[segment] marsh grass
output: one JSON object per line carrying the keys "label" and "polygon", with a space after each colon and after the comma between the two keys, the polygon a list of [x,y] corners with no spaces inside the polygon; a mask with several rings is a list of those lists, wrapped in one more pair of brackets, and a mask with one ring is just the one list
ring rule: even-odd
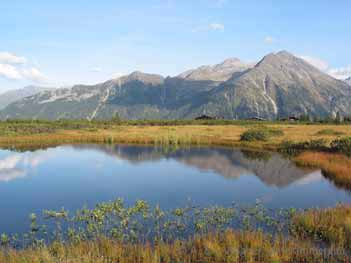
{"label": "marsh grass", "polygon": [[314,209],[309,210],[302,213],[295,214],[292,219],[292,225],[291,230],[292,234],[302,239],[308,239],[319,242],[322,241],[326,242],[330,245],[342,247],[351,252],[351,206],[340,205],[335,208],[323,209],[322,210]]}
{"label": "marsh grass", "polygon": [[117,262],[130,263],[182,263],[199,262],[203,263],[224,262],[230,263],[263,262],[290,262],[294,263],[299,262],[347,262],[350,260],[349,256],[336,248],[320,249],[309,242],[281,237],[274,238],[259,231],[236,231],[228,230],[222,233],[213,233],[201,236],[197,236],[184,240],[178,240],[171,243],[160,243],[153,246],[149,244],[136,244],[134,245],[118,242],[102,237],[94,241],[88,241],[67,244],[61,243],[56,243],[46,247],[38,248],[32,248],[20,251],[16,250],[0,251],[0,262],[13,263],[36,263],[40,262],[51,263],[80,263],[84,262],[105,263],[113,263]]}
{"label": "marsh grass", "polygon": [[[350,259],[347,250],[349,246],[348,230],[351,211],[348,207],[320,211],[310,210],[298,214],[295,210],[279,210],[273,216],[259,203],[253,206],[212,207],[204,208],[189,206],[168,211],[163,211],[157,206],[151,208],[145,201],[139,200],[132,206],[125,206],[121,198],[113,202],[102,203],[91,209],[84,208],[71,215],[63,209],[58,211],[46,210],[43,214],[45,220],[53,221],[55,228],[45,236],[42,232],[43,226],[38,223],[39,218],[33,213],[30,217],[30,231],[24,238],[26,244],[18,245],[19,238],[15,239],[4,234],[1,237],[0,262],[12,263],[63,262],[110,262],[166,262],[276,262],[346,262]],[[317,233],[328,246],[321,250],[320,240],[314,239]],[[232,224],[234,219],[237,223],[237,228]]]}

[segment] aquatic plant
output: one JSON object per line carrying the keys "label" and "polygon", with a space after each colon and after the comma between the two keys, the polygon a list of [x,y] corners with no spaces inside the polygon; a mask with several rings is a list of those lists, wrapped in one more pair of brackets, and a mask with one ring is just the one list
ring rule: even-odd
{"label": "aquatic plant", "polygon": [[[43,212],[44,219],[54,222],[54,234],[46,236],[41,225],[37,223],[38,217],[34,213],[30,217],[31,225],[30,238],[25,237],[25,246],[18,246],[19,238],[1,234],[0,262],[14,263],[55,262],[151,262],[289,262],[346,262],[350,259],[347,251],[350,246],[350,225],[351,211],[349,207],[338,207],[334,209],[318,210],[308,210],[301,213],[293,209],[282,209],[274,212],[265,208],[259,200],[254,206],[238,206],[234,204],[228,208],[215,206],[203,208],[190,205],[170,211],[164,211],[158,206],[151,207],[146,201],[139,200],[132,206],[126,206],[121,198],[111,202],[100,203],[94,209],[82,208],[71,216],[64,208],[59,211],[47,210]],[[328,246],[323,249],[317,244],[324,240]]]}

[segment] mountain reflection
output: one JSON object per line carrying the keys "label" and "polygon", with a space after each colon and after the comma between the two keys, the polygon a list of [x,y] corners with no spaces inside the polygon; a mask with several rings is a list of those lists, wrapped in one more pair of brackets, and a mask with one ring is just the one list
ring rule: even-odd
{"label": "mountain reflection", "polygon": [[280,188],[285,187],[293,183],[309,177],[312,172],[316,176],[322,177],[320,171],[316,171],[308,170],[297,167],[294,163],[287,159],[283,158],[280,154],[276,153],[245,151],[236,149],[216,148],[182,148],[173,150],[161,148],[152,147],[117,145],[110,146],[104,145],[81,145],[72,147],[83,150],[88,149],[94,149],[115,157],[119,159],[128,161],[132,163],[138,163],[154,161],[158,161],[164,159],[171,159],[182,163],[188,166],[195,167],[202,171],[212,171],[227,178],[237,178],[241,176],[250,175],[256,176],[265,184],[271,186],[276,186]]}

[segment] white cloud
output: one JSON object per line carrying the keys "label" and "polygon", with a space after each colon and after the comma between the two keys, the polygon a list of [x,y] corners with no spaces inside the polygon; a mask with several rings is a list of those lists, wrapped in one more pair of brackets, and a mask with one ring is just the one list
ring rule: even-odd
{"label": "white cloud", "polygon": [[336,68],[330,68],[330,67],[329,63],[321,59],[309,56],[298,56],[315,67],[324,72],[337,79],[344,80],[351,76],[351,65],[346,67]]}
{"label": "white cloud", "polygon": [[210,29],[217,31],[224,31],[225,27],[222,23],[211,23],[209,26]]}
{"label": "white cloud", "polygon": [[351,77],[351,65],[349,66],[340,68],[330,69],[329,69],[328,73],[334,77],[338,79],[340,79],[344,80],[350,77]]}
{"label": "white cloud", "polygon": [[33,66],[33,63],[29,63],[25,57],[21,57],[13,54],[9,52],[0,52],[0,77],[2,77],[11,80],[25,80],[40,83],[46,82],[47,78],[38,68]]}
{"label": "white cloud", "polygon": [[9,52],[0,52],[0,63],[9,64],[23,64],[27,63],[27,59],[24,57],[16,56],[16,55]]}
{"label": "white cloud", "polygon": [[39,83],[45,82],[47,80],[46,76],[42,73],[36,68],[34,67],[30,67],[32,68],[23,69],[22,71],[22,75],[24,79],[26,79]]}
{"label": "white cloud", "polygon": [[11,65],[5,64],[0,64],[0,76],[11,80],[18,80],[22,79],[22,75],[20,73],[17,68]]}
{"label": "white cloud", "polygon": [[192,30],[193,33],[209,31],[219,31],[223,32],[225,28],[224,24],[215,22],[214,22],[205,26],[201,26],[197,27]]}
{"label": "white cloud", "polygon": [[43,162],[50,156],[44,152],[36,152],[38,153],[22,154],[15,154],[8,156],[3,159],[0,159],[0,181],[8,182],[16,179],[25,177],[27,175],[26,168],[35,168]]}
{"label": "white cloud", "polygon": [[118,72],[114,73],[113,73],[111,77],[113,78],[111,79],[117,79],[125,75],[125,74]]}
{"label": "white cloud", "polygon": [[329,64],[325,61],[321,59],[309,56],[298,56],[315,67],[321,70],[322,71],[327,72],[329,68]]}
{"label": "white cloud", "polygon": [[267,44],[272,44],[276,41],[275,38],[274,38],[270,36],[266,36],[264,39],[264,42]]}

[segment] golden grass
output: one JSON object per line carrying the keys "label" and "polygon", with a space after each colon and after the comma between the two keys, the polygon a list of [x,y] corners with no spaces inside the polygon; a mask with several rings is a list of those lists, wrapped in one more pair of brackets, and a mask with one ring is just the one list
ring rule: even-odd
{"label": "golden grass", "polygon": [[341,154],[328,153],[318,152],[304,152],[293,159],[299,165],[309,167],[317,167],[322,169],[323,173],[326,177],[330,179],[338,186],[343,187],[347,189],[351,189],[351,158]]}
{"label": "golden grass", "polygon": [[293,232],[298,238],[305,239],[311,239],[315,241],[322,241],[326,242],[330,245],[343,247],[351,252],[351,206],[342,205],[335,208],[323,209],[314,209],[301,213],[295,215],[292,220],[292,228]]}
{"label": "golden grass", "polygon": [[319,249],[309,242],[293,239],[288,239],[281,236],[272,237],[261,232],[236,232],[229,230],[221,234],[210,234],[206,236],[200,236],[192,238],[186,241],[176,241],[170,244],[161,243],[154,246],[147,244],[125,244],[119,243],[103,238],[93,241],[80,242],[76,244],[71,244],[55,243],[48,247],[34,249],[20,250],[10,250],[6,252],[0,252],[0,262],[13,263],[35,263],[39,262],[52,263],[82,263],[86,262],[103,263],[121,262],[126,263],[176,263],[199,262],[203,263],[224,262],[233,263],[244,262],[347,262],[350,258],[345,254],[341,253],[335,249],[329,249],[327,252]]}
{"label": "golden grass", "polygon": [[[273,124],[275,125],[265,125],[265,127],[280,129],[285,133],[281,136],[272,138],[264,142],[240,142],[240,135],[253,126],[225,125],[212,125],[208,126],[204,125],[166,126],[112,126],[107,129],[95,129],[91,130],[87,129],[77,130],[60,130],[50,133],[33,134],[33,135],[0,136],[0,146],[43,145],[55,145],[67,143],[102,143],[106,142],[121,143],[154,144],[158,144],[186,143],[225,146],[242,146],[251,148],[275,150],[280,143],[287,140],[295,142],[299,142],[322,138],[318,134],[319,131],[330,129],[334,130],[347,136],[351,136],[351,130],[349,126],[315,125],[303,125]],[[331,134],[322,137],[329,142],[340,136]]]}

